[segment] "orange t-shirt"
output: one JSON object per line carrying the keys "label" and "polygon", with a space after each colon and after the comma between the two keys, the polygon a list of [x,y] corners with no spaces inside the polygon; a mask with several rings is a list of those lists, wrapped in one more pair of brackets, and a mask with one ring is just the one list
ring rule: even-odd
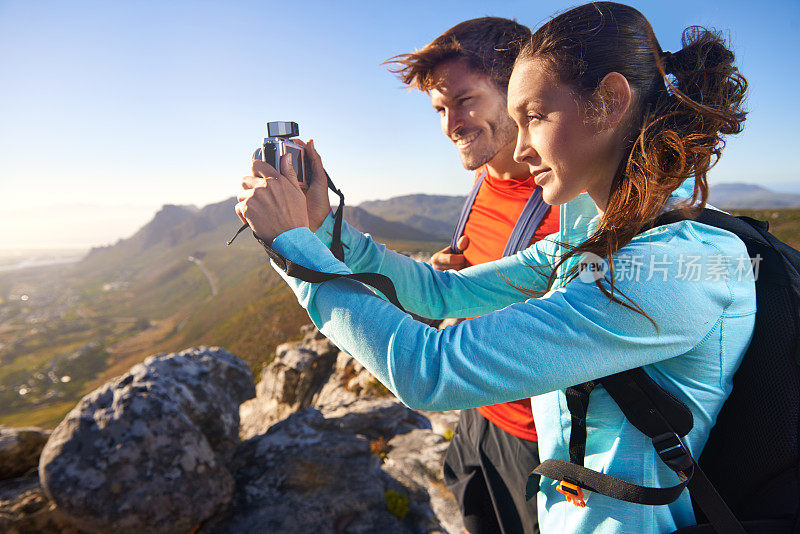
{"label": "orange t-shirt", "polygon": [[[468,265],[480,264],[501,258],[509,237],[530,196],[534,191],[536,186],[532,176],[524,180],[494,178],[488,172],[476,197],[463,232],[469,239],[469,244],[463,252]],[[477,408],[481,414],[505,431],[519,438],[534,441],[538,440],[531,412],[530,399],[526,399]],[[550,208],[534,234],[531,244],[559,230],[559,210]],[[479,169],[477,175],[484,169]]]}

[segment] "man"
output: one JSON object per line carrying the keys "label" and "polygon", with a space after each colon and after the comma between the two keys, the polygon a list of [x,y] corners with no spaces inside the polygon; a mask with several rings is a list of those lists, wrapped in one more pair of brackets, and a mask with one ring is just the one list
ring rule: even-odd
{"label": "man", "polygon": [[[466,169],[476,171],[476,180],[461,215],[450,246],[433,255],[430,263],[439,270],[459,269],[509,255],[558,230],[559,212],[544,203],[527,166],[512,160],[518,128],[506,112],[506,93],[518,43],[530,38],[530,29],[511,20],[493,17],[484,17],[463,22],[448,30],[421,50],[389,59],[403,83],[429,93],[434,109],[439,113],[443,133],[454,142]],[[518,401],[462,411],[455,434],[448,449],[444,467],[445,480],[458,501],[469,533],[538,533],[536,499],[524,500],[527,475],[539,463],[537,439],[528,398]]]}

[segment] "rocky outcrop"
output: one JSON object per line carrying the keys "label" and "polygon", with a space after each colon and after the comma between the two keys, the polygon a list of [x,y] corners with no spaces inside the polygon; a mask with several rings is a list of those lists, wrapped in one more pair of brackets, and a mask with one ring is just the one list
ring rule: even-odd
{"label": "rocky outcrop", "polygon": [[314,405],[331,377],[339,350],[313,326],[309,325],[302,328],[304,336],[302,341],[285,343],[276,347],[276,355],[273,361],[263,369],[260,380],[256,387],[256,398],[244,403],[240,410],[240,435],[244,439],[266,432],[271,426],[303,408]]}
{"label": "rocky outcrop", "polygon": [[[205,530],[213,533],[265,532],[314,532],[323,533],[346,532],[432,532],[441,530],[437,521],[424,511],[427,495],[408,495],[409,491],[383,472],[381,453],[367,436],[353,432],[358,426],[358,418],[339,418],[327,417],[317,410],[310,408],[301,411],[271,428],[267,433],[245,442],[237,455],[236,494],[228,515]],[[406,498],[409,508],[405,512],[387,507],[386,493],[389,489]],[[391,403],[384,403],[383,410],[377,408],[370,411],[374,419],[394,419],[398,414],[381,414],[382,411],[397,411]],[[410,514],[412,503],[421,503],[422,514]],[[369,428],[372,433],[386,430]]]}
{"label": "rocky outcrop", "polygon": [[255,394],[251,373],[244,362],[222,349],[202,347],[175,354],[164,354],[152,357],[131,369],[129,373],[105,385],[83,398],[55,430],[42,453],[39,471],[41,482],[48,496],[75,525],[90,531],[107,532],[187,532],[204,520],[225,508],[233,492],[233,477],[227,468],[238,442],[238,404]]}
{"label": "rocky outcrop", "polygon": [[0,426],[0,480],[19,477],[35,470],[37,466],[41,452],[50,435],[50,431],[34,427],[18,428],[12,428]]}
{"label": "rocky outcrop", "polygon": [[353,358],[340,351],[310,325],[301,341],[280,345],[273,360],[263,371],[257,388],[244,363],[222,349],[194,348],[181,353],[156,355],[83,398],[53,433],[42,454],[39,471],[41,486],[34,476],[0,482],[0,532],[82,533],[89,532],[169,532],[236,533],[241,532],[396,533],[463,532],[463,525],[454,500],[442,482],[442,460],[458,414],[415,412],[403,405]]}
{"label": "rocky outcrop", "polygon": [[[463,532],[463,526],[456,503],[442,481],[443,458],[458,412],[422,413],[409,410],[347,353],[341,352],[310,325],[303,329],[304,340],[279,346],[274,361],[263,370],[255,399],[245,402],[240,409],[243,442],[235,457],[236,491],[228,513],[207,525],[203,531],[217,533],[254,531],[260,526],[271,532]],[[295,378],[304,373],[302,382]]]}

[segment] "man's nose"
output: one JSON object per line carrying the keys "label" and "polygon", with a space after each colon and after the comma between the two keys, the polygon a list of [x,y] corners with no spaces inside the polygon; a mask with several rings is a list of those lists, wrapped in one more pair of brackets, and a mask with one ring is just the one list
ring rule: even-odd
{"label": "man's nose", "polygon": [[445,112],[445,116],[443,120],[443,126],[444,132],[448,137],[452,137],[452,135],[458,131],[462,126],[463,122],[460,113],[457,112],[451,109],[447,109]]}

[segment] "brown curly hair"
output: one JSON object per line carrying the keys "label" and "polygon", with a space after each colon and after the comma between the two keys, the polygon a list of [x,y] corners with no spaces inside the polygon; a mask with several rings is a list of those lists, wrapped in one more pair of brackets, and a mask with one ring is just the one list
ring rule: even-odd
{"label": "brown curly hair", "polygon": [[520,46],[530,40],[531,30],[513,20],[496,17],[484,17],[464,21],[449,29],[420,50],[395,56],[386,60],[383,64],[394,65],[388,69],[397,74],[403,83],[427,93],[437,85],[433,75],[436,68],[444,62],[455,59],[464,59],[474,71],[489,76],[504,94],[507,90],[509,78]]}

